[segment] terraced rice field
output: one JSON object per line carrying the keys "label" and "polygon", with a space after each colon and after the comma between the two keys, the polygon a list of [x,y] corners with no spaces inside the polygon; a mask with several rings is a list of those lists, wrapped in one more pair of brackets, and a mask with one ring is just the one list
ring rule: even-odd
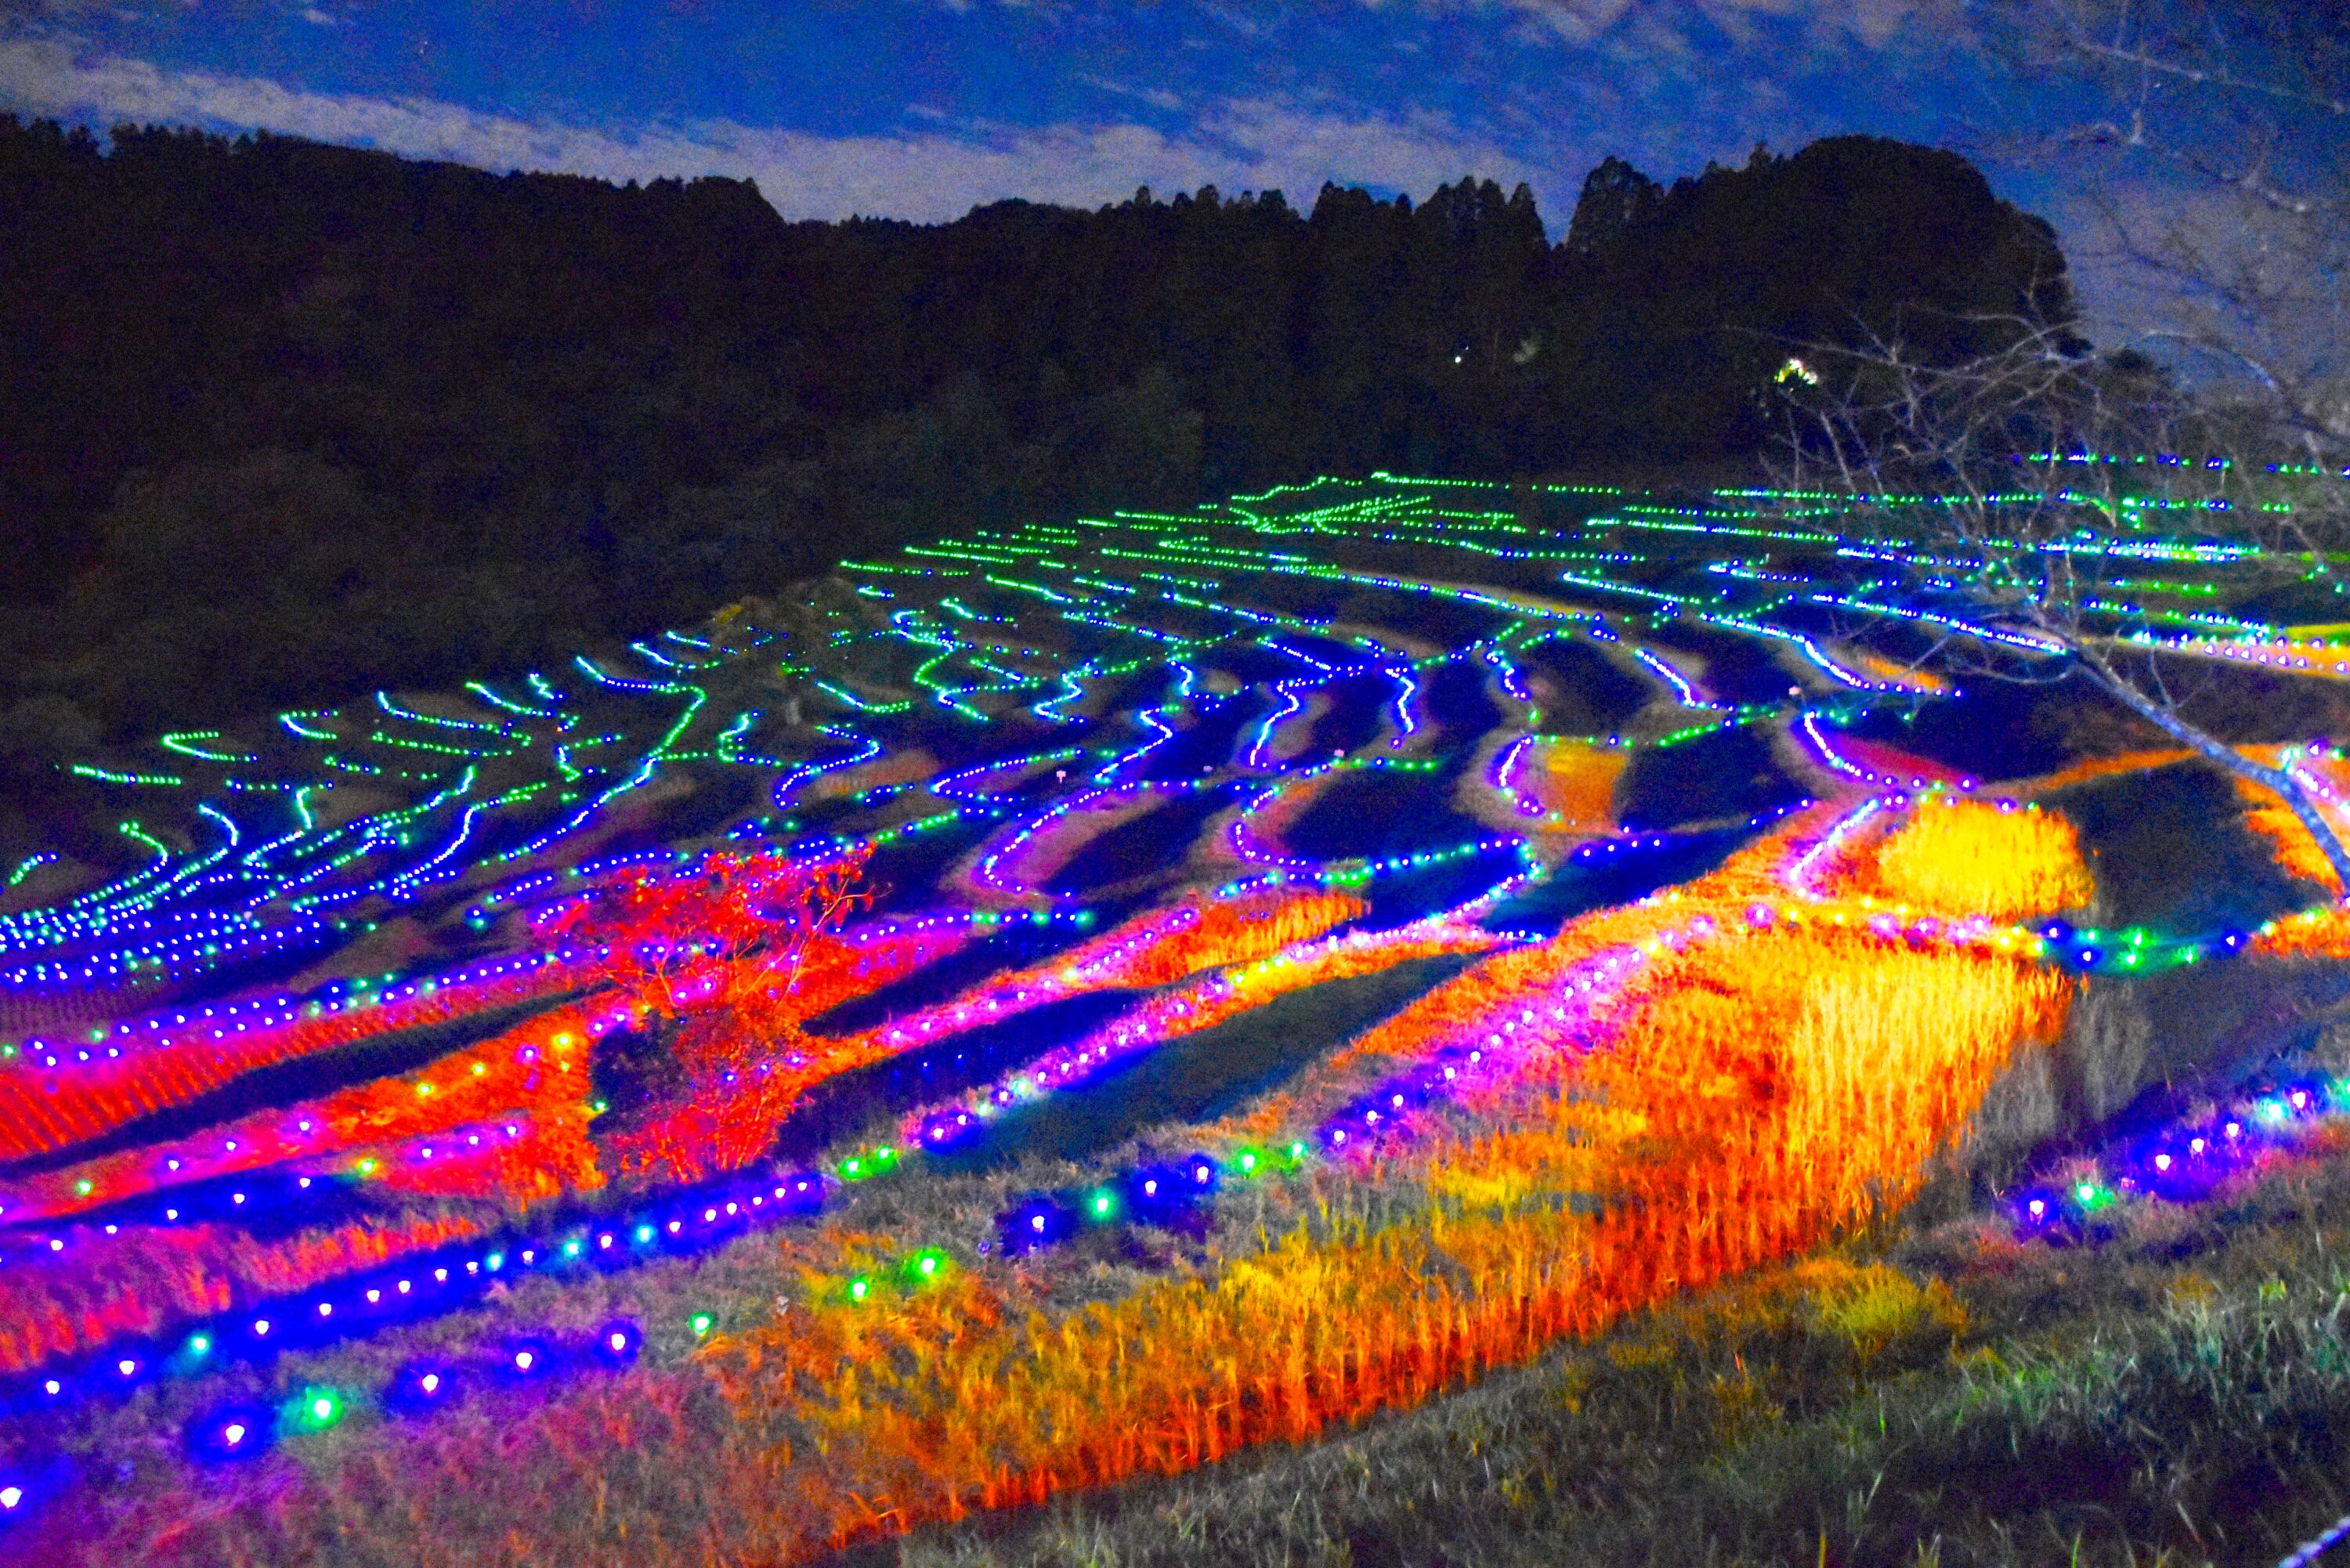
{"label": "terraced rice field", "polygon": [[[0,1518],[11,1548],[58,1562],[774,1563],[1142,1473],[1173,1473],[1421,1402],[1711,1282],[1807,1251],[1897,1209],[1960,1149],[1993,1085],[2062,1034],[2085,982],[2350,948],[2306,833],[2271,803],[2251,803],[2308,913],[2181,929],[2096,930],[2100,881],[2053,789],[2171,763],[2020,741],[2009,698],[1911,667],[1932,608],[1815,514],[1728,494],[1699,506],[1587,490],[1526,491],[1388,478],[1301,486],[1180,515],[1129,514],[929,544],[565,669],[165,736],[142,753],[78,763],[120,798],[120,859],[37,854],[13,868],[0,929]],[[2202,607],[2175,631],[2184,655],[2324,667],[2264,626]],[[2227,588],[2230,559],[2148,535],[2107,551],[2115,577]],[[2097,1180],[2009,1194],[2022,1233],[2075,1222],[2103,1199]],[[2350,786],[2337,752],[2313,742],[2282,758],[2328,791]],[[2330,1115],[2332,1088],[2310,1085],[2270,1121]],[[2229,1153],[2178,1146],[2181,1191]]]}

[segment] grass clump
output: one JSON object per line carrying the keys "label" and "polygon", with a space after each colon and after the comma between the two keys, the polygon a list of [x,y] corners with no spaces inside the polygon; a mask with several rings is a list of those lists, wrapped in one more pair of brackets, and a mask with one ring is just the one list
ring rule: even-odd
{"label": "grass clump", "polygon": [[1944,796],[1939,803],[1919,805],[1912,818],[1878,847],[1876,867],[1883,893],[1898,900],[2000,919],[2013,919],[2087,905],[2095,890],[2072,824],[2057,813],[2002,811],[1986,803]]}

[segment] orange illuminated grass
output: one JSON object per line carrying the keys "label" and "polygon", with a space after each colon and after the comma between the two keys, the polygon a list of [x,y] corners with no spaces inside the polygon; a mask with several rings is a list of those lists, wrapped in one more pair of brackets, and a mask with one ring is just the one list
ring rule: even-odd
{"label": "orange illuminated grass", "polygon": [[0,1371],[16,1373],[130,1335],[155,1335],[191,1318],[209,1317],[245,1302],[294,1292],[400,1257],[477,1236],[485,1228],[474,1220],[453,1215],[430,1215],[380,1220],[362,1220],[265,1241],[234,1226],[131,1227],[117,1239],[82,1231],[68,1251],[42,1271],[13,1270],[0,1275]]}
{"label": "orange illuminated grass", "polygon": [[1629,756],[1626,751],[1563,739],[1543,745],[1540,772],[1529,769],[1527,781],[1546,813],[1557,813],[1565,825],[1594,832],[1612,830],[1615,792]]}
{"label": "orange illuminated grass", "polygon": [[[764,1455],[779,1546],[799,1557],[863,1534],[1149,1471],[1176,1472],[1264,1439],[1296,1439],[1383,1407],[1400,1407],[1687,1289],[1803,1249],[1909,1196],[1933,1157],[1950,1147],[2018,1044],[2060,1027],[2069,982],[2005,952],[1950,948],[1913,951],[1814,923],[1700,949],[1623,1023],[1617,1042],[1475,1135],[1431,1137],[1388,1167],[1455,1200],[1381,1227],[1302,1228],[1211,1276],[1172,1280],[1053,1320],[1017,1310],[1001,1284],[977,1273],[887,1306],[831,1304],[720,1345],[710,1357],[729,1397],[758,1422],[787,1415],[814,1442]],[[1569,1208],[1576,1194],[1600,1200],[1592,1219]]]}
{"label": "orange illuminated grass", "polygon": [[[787,997],[712,1013],[688,1033],[689,1059],[714,1069],[698,1075],[691,1093],[608,1143],[616,1162],[613,1176],[634,1180],[691,1180],[743,1166],[766,1151],[777,1126],[824,1080],[901,1053],[943,1031],[916,1035],[900,1018],[845,1037],[809,1034],[803,1026],[811,1014]],[[1154,910],[1045,963],[996,977],[922,1014],[959,1027],[1015,1016],[1024,1010],[1085,991],[1166,983],[1206,967],[1262,958],[1361,912],[1366,905],[1348,895],[1274,890],[1229,901],[1201,901],[1193,906],[1197,919],[1150,937],[1145,933],[1167,921],[1167,910]]]}
{"label": "orange illuminated grass", "polygon": [[[2235,782],[2238,794],[2246,804],[2245,825],[2271,842],[2277,863],[2291,875],[2319,884],[2338,898],[2343,892],[2342,880],[2308,828],[2275,792],[2241,778]],[[2329,776],[2329,783],[2338,786],[2338,779]]]}
{"label": "orange illuminated grass", "polygon": [[1874,891],[1880,897],[1927,909],[2007,921],[2085,905],[2094,893],[2094,883],[2081,856],[2076,831],[2069,819],[2053,811],[2002,810],[1990,804],[1944,795],[1919,803],[1908,822],[1880,843],[1875,857]]}
{"label": "orange illuminated grass", "polygon": [[1869,651],[1856,649],[1847,654],[1848,661],[1879,680],[1897,684],[1911,691],[1926,693],[1941,693],[1950,690],[1949,680],[1932,671],[1897,661]]}

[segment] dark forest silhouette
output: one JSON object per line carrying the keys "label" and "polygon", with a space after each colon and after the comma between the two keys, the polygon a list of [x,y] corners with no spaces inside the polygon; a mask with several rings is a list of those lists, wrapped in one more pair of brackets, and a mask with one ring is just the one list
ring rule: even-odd
{"label": "dark forest silhouette", "polygon": [[123,127],[110,140],[0,116],[0,750],[23,769],[90,740],[369,690],[527,667],[599,641],[696,619],[722,603],[897,541],[1029,515],[1180,504],[1316,474],[1393,471],[1493,478],[1733,457],[1760,444],[1769,379],[1793,340],[1846,337],[1911,306],[1906,334],[1939,355],[1981,347],[1970,313],[2070,317],[2063,260],[2048,225],[1999,201],[1962,158],[1884,140],[1845,137],[1661,187],[1614,158],[1591,174],[1562,244],[1550,244],[1530,192],[1464,179],[1418,205],[1329,185],[1305,214],[1275,193],[1136,198],[1090,213],[1005,201],[948,224],[785,222],[748,182],[712,179],[621,187],[569,175],[504,175],[288,139]]}

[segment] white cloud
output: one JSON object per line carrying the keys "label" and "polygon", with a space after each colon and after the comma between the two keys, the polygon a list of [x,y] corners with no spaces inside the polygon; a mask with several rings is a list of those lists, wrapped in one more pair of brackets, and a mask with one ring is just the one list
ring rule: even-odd
{"label": "white cloud", "polygon": [[[1703,35],[1692,36],[1693,27],[1711,26],[1742,48],[1762,43],[1759,19],[1797,23],[1807,46],[1825,56],[1856,45],[1877,50],[1908,34],[1949,47],[1964,16],[1964,0],[1401,0],[1401,5],[1427,12],[1513,13],[1527,24],[1523,37],[1583,47],[1622,41],[1641,49],[1699,60],[1707,53]],[[1399,8],[1399,0],[1357,0],[1375,11]]]}
{"label": "white cloud", "polygon": [[1280,188],[1306,203],[1326,178],[1404,189],[1419,194],[1466,172],[1542,185],[1542,171],[1492,140],[1430,110],[1394,116],[1321,110],[1268,99],[1233,99],[1202,112],[1183,135],[1119,121],[1026,128],[982,126],[837,138],[719,120],[650,126],[626,131],[496,115],[435,99],[314,92],[260,78],[164,70],[147,61],[81,54],[61,38],[0,40],[0,99],[26,111],[98,121],[174,122],[274,131],[490,168],[558,171],[619,180],[709,174],[750,177],[786,217],[837,218],[855,213],[939,221],[1005,196],[1084,206],[1126,198],[1140,183],[1169,192],[1212,182],[1227,192]]}
{"label": "white cloud", "polygon": [[1182,107],[1184,100],[1178,93],[1163,88],[1137,88],[1113,79],[1080,72],[1075,79],[1111,94],[1136,99],[1163,109],[1173,110]]}
{"label": "white cloud", "polygon": [[1471,174],[1494,179],[1506,188],[1523,181],[1541,189],[1555,171],[1538,167],[1485,137],[1467,134],[1447,116],[1427,109],[1395,118],[1333,113],[1261,99],[1229,103],[1202,119],[1201,128],[1244,154],[1238,175],[1246,189],[1283,188],[1309,201],[1324,179],[1378,184],[1425,195],[1436,185]]}

